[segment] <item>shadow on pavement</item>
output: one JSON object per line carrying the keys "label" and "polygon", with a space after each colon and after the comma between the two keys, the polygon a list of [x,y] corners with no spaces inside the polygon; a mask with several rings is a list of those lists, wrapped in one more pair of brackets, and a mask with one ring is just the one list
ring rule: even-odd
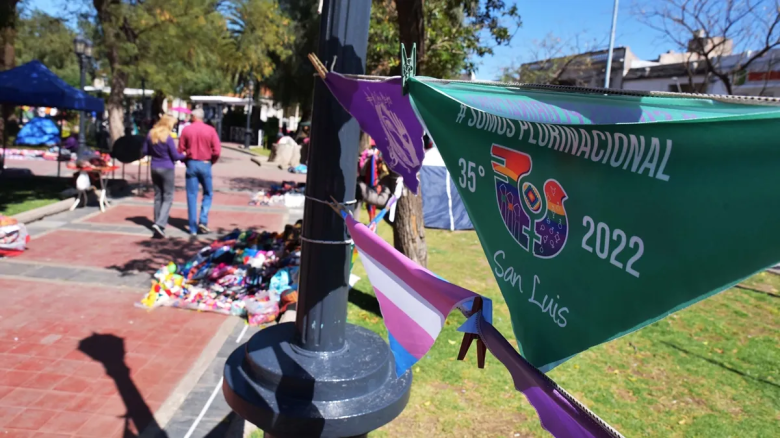
{"label": "shadow on pavement", "polygon": [[279,184],[283,181],[280,179],[272,180],[250,177],[235,177],[233,178],[229,178],[225,181],[231,190],[257,191],[263,189],[267,189],[275,184]]}
{"label": "shadow on pavement", "polygon": [[[168,227],[174,227],[183,231],[189,234],[189,224],[187,220],[180,218],[170,217],[168,221]],[[126,220],[140,226],[142,226],[151,230],[151,227],[154,223],[150,217],[144,216],[135,216],[126,218]]]}
{"label": "shadow on pavement", "polygon": [[[178,238],[152,239],[142,241],[137,243],[142,249],[142,255],[138,258],[130,260],[122,264],[116,264],[105,267],[111,269],[118,271],[123,274],[131,275],[140,272],[144,272],[152,274],[165,265],[172,261],[178,264],[185,262],[205,246],[209,244],[213,239],[208,236],[203,236],[198,239],[182,239]],[[219,233],[227,233],[227,231],[219,230],[215,230]]]}
{"label": "shadow on pavement", "polygon": [[[128,438],[140,436],[130,429],[130,421],[136,431],[142,432],[148,428],[155,430],[160,430],[151,410],[144,400],[140,392],[130,376],[130,370],[125,361],[124,339],[110,334],[94,334],[80,341],[78,349],[94,360],[102,363],[108,376],[113,379],[126,409],[123,437]],[[159,438],[167,438],[167,434],[163,432],[155,436]]]}

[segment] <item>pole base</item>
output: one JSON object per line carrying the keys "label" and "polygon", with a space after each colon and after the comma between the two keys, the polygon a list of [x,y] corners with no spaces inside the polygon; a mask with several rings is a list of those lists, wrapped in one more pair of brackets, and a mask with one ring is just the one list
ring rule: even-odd
{"label": "pole base", "polygon": [[231,354],[225,365],[223,391],[226,401],[235,412],[270,435],[278,438],[293,437],[350,437],[364,435],[388,423],[400,414],[408,402],[412,379],[411,371],[396,379],[394,358],[386,342],[372,331],[350,324],[346,325],[345,348],[335,352],[315,352],[301,349],[295,345],[295,324],[284,323],[262,330]]}

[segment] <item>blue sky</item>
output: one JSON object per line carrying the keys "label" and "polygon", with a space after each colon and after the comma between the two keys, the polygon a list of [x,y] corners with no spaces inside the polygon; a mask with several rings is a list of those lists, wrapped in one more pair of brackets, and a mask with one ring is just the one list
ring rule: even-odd
{"label": "blue sky", "polygon": [[[523,20],[523,25],[514,38],[510,47],[501,47],[495,50],[495,55],[481,60],[477,76],[481,79],[492,79],[500,73],[501,68],[514,62],[518,64],[529,60],[530,52],[533,47],[533,40],[540,40],[550,33],[563,39],[568,39],[583,32],[586,40],[604,42],[604,48],[608,46],[614,0],[515,0]],[[674,44],[665,40],[660,33],[642,24],[630,13],[635,0],[622,0],[619,4],[615,46],[628,46],[641,59],[650,60],[671,49],[676,49]]]}
{"label": "blue sky", "polygon": [[[511,46],[497,48],[494,55],[477,60],[478,66],[477,77],[481,79],[493,79],[499,75],[503,67],[531,60],[530,52],[533,47],[533,41],[543,39],[550,33],[563,39],[569,39],[576,35],[584,35],[585,40],[603,42],[605,49],[608,42],[612,16],[613,0],[513,0],[518,6],[524,24],[514,38]],[[621,0],[619,10],[615,46],[628,46],[639,58],[648,60],[676,47],[657,32],[637,21],[631,14],[631,8],[635,0]],[[61,10],[63,0],[27,0],[28,5],[55,15]]]}

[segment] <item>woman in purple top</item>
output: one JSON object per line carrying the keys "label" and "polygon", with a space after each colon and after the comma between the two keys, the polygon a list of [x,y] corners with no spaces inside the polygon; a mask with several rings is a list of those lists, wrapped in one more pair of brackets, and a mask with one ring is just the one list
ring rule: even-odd
{"label": "woman in purple top", "polygon": [[187,157],[178,152],[171,134],[176,119],[164,114],[150,131],[143,145],[142,156],[151,156],[151,175],[155,190],[154,207],[154,223],[151,227],[156,237],[161,238],[165,237],[165,229],[167,225],[174,194],[175,162],[183,160]]}

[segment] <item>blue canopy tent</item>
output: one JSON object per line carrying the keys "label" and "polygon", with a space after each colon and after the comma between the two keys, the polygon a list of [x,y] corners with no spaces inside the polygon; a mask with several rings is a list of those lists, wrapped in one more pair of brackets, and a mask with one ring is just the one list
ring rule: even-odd
{"label": "blue canopy tent", "polygon": [[[12,69],[0,73],[0,104],[39,106],[101,113],[105,110],[103,101],[69,85],[55,74],[39,61],[35,60]],[[5,155],[5,141],[3,147],[3,158]]]}
{"label": "blue canopy tent", "polygon": [[452,231],[474,229],[462,200],[457,192],[456,183],[451,177],[445,166],[438,149],[434,147],[426,152],[420,172],[422,191],[423,215],[424,226],[428,228],[447,229]]}
{"label": "blue canopy tent", "polygon": [[15,68],[0,73],[0,103],[5,104],[52,107],[82,111],[99,112],[104,112],[104,104],[102,100],[89,95],[85,92],[69,85],[55,74],[39,61],[34,60]]}

